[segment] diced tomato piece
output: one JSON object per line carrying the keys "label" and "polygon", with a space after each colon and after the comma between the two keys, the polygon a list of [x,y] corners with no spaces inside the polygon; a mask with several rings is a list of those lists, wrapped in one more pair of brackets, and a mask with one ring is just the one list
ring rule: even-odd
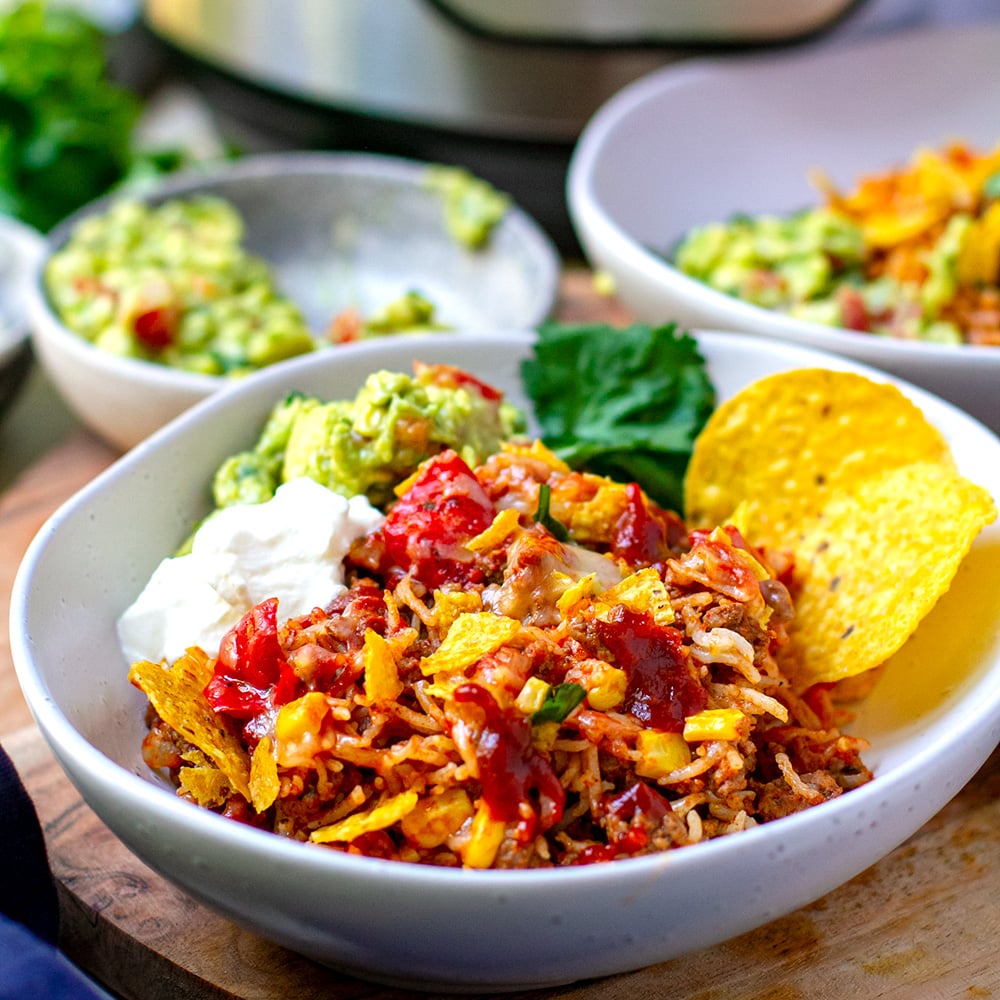
{"label": "diced tomato piece", "polygon": [[429,588],[436,588],[448,583],[464,584],[483,581],[484,573],[476,564],[474,555],[463,544],[487,528],[493,521],[496,511],[486,492],[466,463],[452,450],[447,450],[427,461],[411,487],[392,508],[381,530],[388,563],[403,572],[411,574]]}
{"label": "diced tomato piece", "polygon": [[136,338],[147,348],[154,351],[161,351],[173,343],[176,337],[180,321],[180,311],[176,306],[166,305],[149,309],[136,315],[133,321],[133,328]]}
{"label": "diced tomato piece", "polygon": [[503,392],[497,389],[458,367],[442,364],[431,365],[417,361],[414,365],[415,372],[419,381],[424,384],[431,384],[449,388],[456,388],[461,387],[473,390],[486,400],[497,402],[503,399]]}
{"label": "diced tomato piece", "polygon": [[278,640],[277,615],[278,599],[270,598],[253,607],[222,639],[212,679],[203,692],[214,710],[241,719],[250,719],[268,709],[285,703],[294,697],[297,685],[297,678],[287,662]]}

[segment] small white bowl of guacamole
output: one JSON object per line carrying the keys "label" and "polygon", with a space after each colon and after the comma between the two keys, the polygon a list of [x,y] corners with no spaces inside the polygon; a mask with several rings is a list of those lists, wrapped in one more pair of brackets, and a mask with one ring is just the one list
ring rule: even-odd
{"label": "small white bowl of guacamole", "polygon": [[[920,263],[929,273],[919,296],[934,309],[909,317],[890,263],[885,278],[859,285],[831,281],[825,270],[858,271],[857,234],[826,212],[814,178],[821,171],[836,190],[849,192],[863,179],[906,166],[920,150],[940,150],[956,142],[987,154],[999,141],[996,112],[1000,81],[995,55],[1000,25],[991,23],[954,28],[926,28],[846,46],[737,59],[698,59],[662,68],[624,88],[600,108],[584,128],[570,163],[567,188],[570,213],[588,261],[613,279],[618,296],[640,319],[745,333],[831,351],[905,378],[951,401],[1000,432],[1000,345],[963,341],[941,301],[951,302],[959,229],[943,224]],[[892,314],[892,324],[881,323],[880,313]],[[866,322],[853,322],[860,310]]]}
{"label": "small white bowl of guacamole", "polygon": [[556,298],[559,258],[546,233],[503,193],[461,169],[368,154],[296,152],[260,155],[177,174],[148,187],[120,191],[100,199],[63,221],[53,232],[28,297],[33,343],[41,364],[79,419],[112,445],[125,451],[202,398],[259,370],[301,355],[348,348],[352,342],[397,334],[436,332],[449,336],[534,327],[547,318]]}

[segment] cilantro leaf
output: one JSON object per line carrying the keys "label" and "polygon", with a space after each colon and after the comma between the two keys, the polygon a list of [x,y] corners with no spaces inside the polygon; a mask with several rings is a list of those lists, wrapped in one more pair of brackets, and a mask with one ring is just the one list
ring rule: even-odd
{"label": "cilantro leaf", "polygon": [[547,722],[561,722],[582,702],[586,695],[586,690],[581,685],[574,683],[562,683],[554,686],[546,693],[546,697],[540,708],[531,715],[531,723],[535,725]]}
{"label": "cilantro leaf", "polygon": [[559,541],[565,542],[570,540],[570,535],[568,529],[550,513],[551,488],[548,484],[544,483],[539,486],[538,508],[534,516],[534,521],[541,524]]}
{"label": "cilantro leaf", "polygon": [[70,212],[104,192],[126,174],[130,163],[130,137],[140,110],[138,98],[110,81],[103,34],[83,16],[73,9],[31,0],[0,14],[0,166],[0,200],[5,210],[38,229],[46,230]]}
{"label": "cilantro leaf", "polygon": [[655,327],[639,323],[620,329],[606,325],[546,324],[539,329],[533,357],[522,362],[521,373],[525,388],[532,401],[544,443],[572,467],[638,483],[656,502],[681,512],[683,503],[683,479],[695,439],[715,406],[715,392],[695,340],[672,324]]}

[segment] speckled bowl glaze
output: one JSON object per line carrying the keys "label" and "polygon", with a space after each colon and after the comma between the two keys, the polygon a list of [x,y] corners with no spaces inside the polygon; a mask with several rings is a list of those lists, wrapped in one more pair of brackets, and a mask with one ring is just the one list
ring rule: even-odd
{"label": "speckled bowl glaze", "polygon": [[[534,327],[547,318],[555,302],[559,276],[559,256],[546,233],[517,206],[510,207],[484,247],[469,251],[446,231],[442,198],[424,184],[428,164],[387,156],[353,153],[293,152],[259,155],[170,177],[130,195],[153,203],[196,194],[212,194],[232,202],[244,220],[246,249],[268,261],[280,289],[300,306],[311,329],[321,335],[335,315],[352,306],[367,315],[415,288],[435,305],[435,321],[473,335],[489,330]],[[66,328],[50,307],[41,276],[49,254],[59,251],[80,219],[105,211],[117,194],[90,203],[51,232],[48,249],[27,292],[33,343],[40,362],[72,410],[96,433],[121,450],[130,448],[176,415],[226,385],[226,380],[102,352]]]}
{"label": "speckled bowl glaze", "polygon": [[962,139],[986,151],[998,141],[996,108],[1000,97],[1000,74],[996,57],[1000,23],[929,28],[833,49],[721,60],[695,60],[657,70],[620,91],[599,109],[582,132],[570,163],[566,190],[571,218],[589,261],[615,278],[618,294],[640,319],[746,333],[833,352],[885,370],[944,397],[1000,433],[1000,347],[922,343],[875,336],[798,320],[730,297],[677,270],[663,257],[691,227],[730,218],[734,214],[788,213],[818,202],[808,172],[819,167],[845,190],[863,176],[906,162],[915,149]]}
{"label": "speckled bowl glaze", "polygon": [[[352,396],[367,374],[378,369],[409,370],[413,358],[460,365],[505,390],[513,401],[524,404],[518,362],[530,353],[530,332],[468,338],[421,337],[377,342],[278,367],[205,401],[134,449],[69,501],[43,526],[23,560],[11,597],[10,638],[19,679],[35,718],[63,768],[99,817],[143,860],[189,893],[255,932],[353,975],[410,987],[452,991],[528,989],[636,969],[727,939],[801,907],[855,876],[904,841],[960,790],[1000,740],[1000,524],[984,530],[947,594],[887,668],[852,727],[870,739],[874,781],[835,800],[750,831],[662,855],[562,870],[502,871],[446,870],[351,856],[283,839],[228,820],[182,801],[144,767],[140,754],[145,699],[128,684],[114,621],[206,509],[208,480],[221,458],[251,443],[272,404],[294,388],[337,399]],[[697,337],[722,399],[758,377],[789,368],[821,366],[875,373],[840,358],[743,335],[704,333]],[[905,384],[903,389],[947,436],[962,471],[1000,497],[1000,440],[957,409]]]}

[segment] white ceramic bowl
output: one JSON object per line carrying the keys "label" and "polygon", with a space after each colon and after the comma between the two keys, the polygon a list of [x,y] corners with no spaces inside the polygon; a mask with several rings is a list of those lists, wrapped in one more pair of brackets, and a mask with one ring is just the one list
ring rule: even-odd
{"label": "white ceramic bowl", "polygon": [[[11,600],[10,639],[18,676],[36,720],[62,766],[95,812],[140,858],[198,898],[260,934],[351,974],[414,987],[491,990],[549,985],[643,967],[721,941],[809,903],[865,869],[907,838],[959,791],[1000,740],[1000,523],[980,535],[950,590],[891,664],[861,711],[855,729],[870,738],[875,781],[831,802],[743,833],[662,855],[563,870],[473,871],[442,869],[343,855],[249,828],[183,802],[145,768],[140,755],[145,699],[128,684],[114,625],[164,555],[171,553],[206,509],[210,476],[222,458],[250,444],[272,404],[294,388],[332,398],[352,397],[368,372],[381,369],[409,370],[413,358],[465,366],[524,404],[518,362],[530,353],[531,333],[448,339],[434,337],[374,342],[306,361],[291,361],[206,401],[134,449],[64,505],[37,534],[19,569]],[[731,334],[699,334],[699,340],[722,399],[752,379],[780,370],[817,364],[863,371],[850,362],[777,342]],[[906,390],[949,439],[961,469],[1000,497],[1000,441],[970,417],[919,390]]]}
{"label": "white ceramic bowl", "polygon": [[925,344],[893,340],[804,322],[731,298],[680,272],[661,257],[694,225],[724,220],[734,213],[789,212],[818,202],[806,174],[819,166],[846,189],[863,175],[907,161],[918,146],[936,146],[959,137],[988,150],[1000,140],[996,109],[1000,100],[1000,22],[963,27],[926,29],[843,48],[814,50],[788,55],[691,62],[656,71],[624,89],[599,109],[582,133],[569,165],[567,201],[576,231],[590,263],[614,276],[620,298],[641,318],[653,322],[672,320],[693,327],[740,331],[829,350],[897,374],[954,402],[1000,431],[1000,348]]}
{"label": "white ceramic bowl", "polygon": [[45,250],[45,240],[35,229],[13,218],[0,213],[0,412],[12,402],[30,365],[29,333],[25,302],[27,288],[30,284],[37,264]]}
{"label": "white ceramic bowl", "polygon": [[[442,198],[423,184],[427,163],[367,154],[293,152],[260,155],[167,178],[140,196],[153,203],[196,193],[212,193],[233,203],[244,219],[246,248],[270,262],[279,287],[300,306],[311,329],[320,334],[338,312],[353,305],[366,315],[415,288],[435,304],[437,321],[473,333],[492,329],[533,327],[549,316],[558,290],[559,258],[549,238],[531,218],[514,205],[496,227],[487,246],[474,251],[463,248],[445,229]],[[42,280],[43,261],[28,293],[34,348],[52,381],[79,418],[104,439],[124,451],[184,410],[219,389],[226,380],[102,352],[66,328],[49,305]],[[114,196],[107,196],[74,213],[50,234],[50,254],[60,249],[79,219],[106,210]]]}

